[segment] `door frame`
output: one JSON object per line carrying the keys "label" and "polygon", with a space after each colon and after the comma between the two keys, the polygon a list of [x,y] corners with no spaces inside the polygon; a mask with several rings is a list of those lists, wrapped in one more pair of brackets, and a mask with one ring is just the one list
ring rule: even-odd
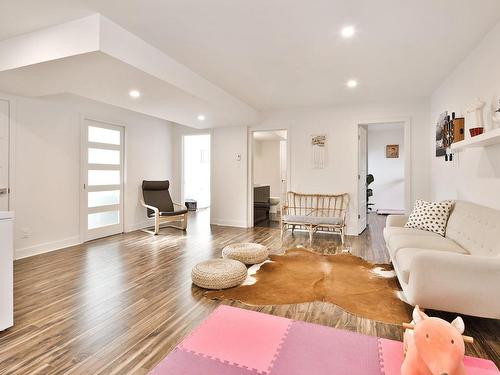
{"label": "door frame", "polygon": [[[412,175],[412,167],[411,154],[412,156],[411,142],[412,138],[411,133],[411,117],[399,117],[394,118],[389,118],[372,120],[360,121],[357,122],[357,126],[356,133],[358,138],[360,135],[359,128],[364,125],[365,126],[378,125],[390,123],[402,123],[404,130],[404,152],[405,162],[404,166],[405,170],[404,172],[405,176],[405,213],[408,214],[411,210],[413,202]],[[359,181],[358,177],[359,173],[359,159],[360,155],[359,142],[357,142],[357,159],[356,173],[355,177],[357,182],[356,187],[356,215],[359,211],[359,200],[357,196],[359,187]],[[359,228],[359,219],[356,219],[358,226]]]}
{"label": "door frame", "polygon": [[[253,146],[253,134],[256,132],[286,131],[287,135],[286,142],[286,155],[287,153],[286,162],[286,173],[287,179],[286,183],[287,191],[290,191],[291,183],[291,131],[290,127],[262,128],[254,127],[256,128],[248,128],[247,147],[248,152],[247,171],[247,228],[253,228],[254,226],[253,220],[254,212],[253,208],[254,203],[253,196],[253,155],[254,151]],[[280,202],[281,205],[284,202]]]}
{"label": "door frame", "polygon": [[[357,235],[361,234],[366,229],[368,222],[367,224],[366,206],[362,211],[359,205],[360,205],[361,198],[359,195],[360,190],[360,186],[362,183],[364,181],[364,188],[367,189],[366,178],[363,180],[361,178],[362,174],[360,168],[361,157],[360,159],[361,151],[361,139],[363,138],[361,134],[361,128],[365,132],[364,136],[365,154],[366,157],[364,161],[366,172],[368,172],[368,125],[359,124],[358,127],[358,162],[357,166],[358,170],[357,181],[357,212],[356,210],[357,218]],[[365,219],[364,222],[364,227],[361,227],[362,220],[361,219],[360,212],[364,212]],[[367,199],[365,196],[366,204],[368,203]]]}
{"label": "door frame", "polygon": [[8,117],[7,115],[8,123],[8,145],[9,149],[7,162],[8,166],[8,211],[14,211],[15,207],[15,191],[16,193],[15,184],[15,150],[16,128],[17,123],[15,115],[17,112],[16,110],[17,104],[16,100],[6,95],[0,95],[0,100],[7,102],[8,106]]}
{"label": "door frame", "polygon": [[181,135],[181,153],[180,157],[181,163],[180,193],[180,197],[181,201],[177,203],[184,205],[186,197],[185,198],[184,191],[186,179],[185,164],[184,156],[185,146],[185,138],[191,136],[196,136],[207,135],[209,136],[210,150],[210,161],[209,165],[210,173],[210,181],[209,185],[210,193],[210,199],[209,208],[211,207],[212,197],[212,180],[213,170],[212,165],[213,143],[213,136],[211,131],[201,132],[187,133]]}
{"label": "door frame", "polygon": [[[79,191],[79,200],[80,198],[79,211],[80,243],[81,243],[93,240],[86,238],[87,230],[85,223],[88,221],[83,218],[87,213],[87,198],[85,195],[87,191],[83,186],[87,178],[85,174],[87,162],[84,152],[87,147],[87,131],[85,121],[92,121],[103,124],[103,128],[107,126],[111,129],[122,128],[123,132],[121,141],[123,142],[122,148],[123,152],[120,156],[122,165],[122,172],[120,176],[120,182],[122,186],[122,193],[120,196],[121,203],[120,222],[123,234],[125,231],[126,192],[127,193],[125,181],[126,181],[127,167],[126,159],[127,151],[126,147],[127,143],[127,137],[126,126],[124,125],[96,118],[92,116],[80,115],[80,168]],[[107,235],[102,236],[106,237]]]}

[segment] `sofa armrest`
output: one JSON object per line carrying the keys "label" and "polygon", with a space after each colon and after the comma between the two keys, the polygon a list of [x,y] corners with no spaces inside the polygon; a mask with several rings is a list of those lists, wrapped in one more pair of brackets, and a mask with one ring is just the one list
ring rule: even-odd
{"label": "sofa armrest", "polygon": [[406,215],[388,215],[387,218],[386,223],[386,227],[404,227],[408,220],[408,216]]}
{"label": "sofa armrest", "polygon": [[462,313],[470,315],[493,318],[500,318],[500,273],[500,257],[485,257],[430,250],[416,253],[411,264],[409,281],[408,285],[409,299],[412,304],[418,304],[428,308]]}

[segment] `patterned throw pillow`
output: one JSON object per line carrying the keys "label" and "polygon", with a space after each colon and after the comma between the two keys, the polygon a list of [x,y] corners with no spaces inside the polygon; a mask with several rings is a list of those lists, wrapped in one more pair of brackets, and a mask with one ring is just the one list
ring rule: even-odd
{"label": "patterned throw pillow", "polygon": [[428,231],[436,233],[444,237],[446,231],[446,227],[449,215],[454,203],[453,201],[429,202],[421,200],[417,200],[414,207],[413,211],[409,217],[408,221],[405,225],[406,228],[414,228]]}

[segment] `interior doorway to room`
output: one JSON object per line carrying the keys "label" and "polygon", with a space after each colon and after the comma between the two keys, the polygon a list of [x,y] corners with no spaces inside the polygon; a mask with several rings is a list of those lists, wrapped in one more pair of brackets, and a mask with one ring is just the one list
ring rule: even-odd
{"label": "interior doorway to room", "polygon": [[407,191],[406,170],[406,161],[407,155],[405,145],[405,122],[389,122],[387,123],[372,123],[359,125],[358,192],[358,232],[360,233],[367,227],[367,214],[385,215],[390,214],[401,214],[405,213]]}
{"label": "interior doorway to room", "polygon": [[0,211],[9,211],[9,143],[9,102],[5,100],[0,100]]}
{"label": "interior doorway to room", "polygon": [[287,130],[275,130],[273,131],[259,131],[253,132],[252,173],[253,179],[252,183],[253,189],[253,226],[278,227],[280,218],[280,205],[285,200],[287,189]]}
{"label": "interior doorway to room", "polygon": [[82,230],[83,240],[87,241],[124,232],[124,193],[124,127],[89,119],[85,119],[83,123],[82,136],[82,179],[83,183],[82,206]]}
{"label": "interior doorway to room", "polygon": [[198,209],[209,208],[211,199],[210,182],[210,170],[211,142],[209,133],[201,135],[185,135],[183,138],[183,201],[195,201]]}

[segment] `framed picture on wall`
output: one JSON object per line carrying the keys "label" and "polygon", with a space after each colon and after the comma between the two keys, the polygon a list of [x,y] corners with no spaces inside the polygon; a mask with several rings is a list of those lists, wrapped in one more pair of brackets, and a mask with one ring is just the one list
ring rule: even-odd
{"label": "framed picture on wall", "polygon": [[447,121],[448,112],[446,111],[439,116],[436,126],[436,157],[440,157],[445,155],[446,153],[446,149],[444,143],[444,133],[445,125]]}
{"label": "framed picture on wall", "polygon": [[386,158],[399,158],[399,145],[387,145],[386,148]]}

